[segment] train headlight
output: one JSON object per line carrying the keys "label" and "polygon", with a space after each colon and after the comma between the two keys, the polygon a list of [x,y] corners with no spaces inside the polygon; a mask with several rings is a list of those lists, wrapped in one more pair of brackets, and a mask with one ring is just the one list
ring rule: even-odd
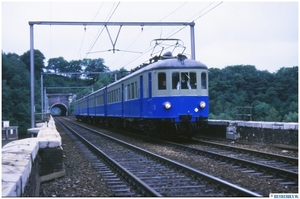
{"label": "train headlight", "polygon": [[199,105],[202,109],[206,107],[206,103],[203,101],[201,101]]}
{"label": "train headlight", "polygon": [[171,103],[170,102],[166,102],[162,105],[164,105],[165,109],[167,109],[167,110],[171,108]]}

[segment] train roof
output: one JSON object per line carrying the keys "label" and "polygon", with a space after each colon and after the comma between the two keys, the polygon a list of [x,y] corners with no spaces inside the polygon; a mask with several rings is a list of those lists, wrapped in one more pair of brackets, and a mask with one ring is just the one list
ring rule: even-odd
{"label": "train roof", "polygon": [[173,57],[159,60],[153,63],[149,64],[138,70],[128,75],[121,79],[126,79],[131,77],[135,75],[143,72],[152,70],[171,69],[208,69],[208,67],[204,64],[202,62],[190,59],[188,59],[184,56],[179,56],[181,57]]}
{"label": "train roof", "polygon": [[177,58],[169,58],[171,59],[160,60],[154,63],[147,66],[148,71],[149,70],[158,69],[163,69],[188,68],[198,68],[207,69],[207,66],[204,64],[198,61],[190,59],[187,59],[181,60]]}
{"label": "train roof", "polygon": [[155,70],[172,69],[208,69],[208,67],[204,64],[202,62],[191,59],[187,59],[186,57],[182,55],[178,55],[177,57],[173,57],[169,56],[170,57],[163,56],[161,57],[153,63],[148,64],[145,66],[118,80],[112,83],[93,92],[81,98],[81,99],[91,95],[104,89],[106,88],[104,87],[109,87],[119,83],[137,74],[147,71]]}

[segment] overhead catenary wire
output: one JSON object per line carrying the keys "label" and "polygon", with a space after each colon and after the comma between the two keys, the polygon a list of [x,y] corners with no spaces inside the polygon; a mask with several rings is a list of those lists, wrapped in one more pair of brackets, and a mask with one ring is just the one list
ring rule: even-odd
{"label": "overhead catenary wire", "polygon": [[[193,16],[187,20],[185,21],[192,21],[194,22],[203,16],[211,11],[217,7],[221,4],[224,2],[221,2],[219,3],[215,6],[210,9],[203,14],[200,14],[214,3],[211,3],[200,11]],[[175,31],[177,32],[171,33],[173,32],[168,33],[171,35],[166,37],[169,38],[173,36],[177,33],[181,31],[182,29],[186,28],[186,26],[184,27],[178,28],[180,29]],[[199,16],[196,18],[194,17]]]}
{"label": "overhead catenary wire", "polygon": [[[152,26],[148,27],[144,30],[142,26],[142,32],[140,32],[140,33],[130,45],[125,49],[127,50],[132,46],[141,35],[141,33],[145,32],[152,28]],[[177,8],[168,14],[160,20],[157,22],[160,22],[175,12],[183,7],[187,2],[185,2],[182,4]],[[124,67],[136,60],[147,53],[151,50],[151,47],[144,50],[144,54],[143,52],[142,55],[139,56],[130,61],[123,66]],[[124,53],[112,63],[112,65],[118,61],[124,54]]]}
{"label": "overhead catenary wire", "polygon": [[[223,1],[219,3],[204,13],[202,15],[201,13],[212,5],[214,3],[211,3],[196,14],[192,17],[185,21],[191,21],[191,20],[195,22],[197,20],[211,11],[217,7],[221,4],[223,3]],[[176,31],[177,32],[172,33],[174,30],[169,33],[170,35],[171,36],[166,36],[166,38],[170,38],[185,28],[187,27],[185,26],[180,28]],[[142,55],[138,57],[125,64],[125,66],[126,66],[132,62],[136,60],[140,57],[142,56]],[[152,49],[149,49],[143,53],[143,55],[149,52]],[[193,18],[196,16],[199,15],[196,19]],[[170,15],[169,13],[168,17]],[[174,13],[173,11],[172,13]]]}
{"label": "overhead catenary wire", "polygon": [[197,20],[211,11],[217,7],[221,4],[223,3],[223,1],[221,2],[209,10],[203,14],[199,16],[199,17],[194,20],[195,22]]}
{"label": "overhead catenary wire", "polygon": [[[224,2],[221,2],[219,3],[213,7],[209,9],[209,10],[202,14],[201,13],[210,7],[213,3],[211,3],[200,11],[194,15],[194,16],[187,20],[188,21],[195,21],[197,20],[217,7]],[[125,67],[127,66],[138,59],[147,53],[151,51],[152,48],[150,47],[143,51],[142,55],[139,56],[132,59],[122,66]],[[170,38],[185,28],[187,27],[185,26],[183,27],[179,27],[179,30],[178,28],[173,30],[169,33],[166,35],[170,35],[165,37],[166,38]],[[187,3],[185,1],[185,3],[178,7],[178,8],[171,12],[162,19],[159,21],[161,21],[169,16],[181,8],[183,8],[181,7]],[[199,17],[195,18],[195,16],[198,16],[199,14]],[[144,61],[145,62],[149,60]],[[116,62],[115,60],[114,64]],[[195,20],[192,20],[193,19]],[[174,32],[175,31],[177,32]]]}
{"label": "overhead catenary wire", "polygon": [[[80,46],[77,57],[80,59],[81,59],[81,53],[83,44],[85,39],[86,33],[86,31],[89,27],[84,26],[84,32],[82,40]],[[92,20],[93,23],[95,19],[98,15],[104,3],[103,1],[100,7],[95,15]]]}
{"label": "overhead catenary wire", "polygon": [[[199,19],[201,17],[208,13],[215,8],[221,4],[222,2],[211,8],[211,6],[214,3],[211,3],[196,14],[192,17],[193,21],[195,21]],[[146,49],[142,51],[141,55],[135,57],[126,63],[119,67],[125,67],[138,59],[143,56],[150,51],[151,51],[152,47],[147,47]],[[95,52],[91,52],[99,38],[105,28],[104,26],[100,32],[98,33],[96,38],[91,46],[88,51],[86,55],[89,56],[87,55]],[[129,46],[123,51],[129,51],[130,47],[135,43],[142,34],[143,33],[153,27],[151,25],[150,27],[144,30],[144,27],[142,27],[142,31],[139,34]],[[176,29],[174,29],[169,33],[165,35],[168,35],[164,38],[169,38],[186,28],[186,25],[185,27],[181,27]],[[175,9],[160,20],[159,21],[159,22],[178,11],[180,9],[188,2],[184,2],[184,3],[179,6],[179,7]],[[114,61],[110,66],[110,67],[116,63],[124,54],[123,52],[117,59],[114,59]],[[108,22],[115,12],[119,5],[119,2],[107,21]],[[105,52],[103,51],[95,51],[98,52]],[[206,10],[208,11],[206,11],[205,13],[202,12]],[[210,8],[211,9],[207,10],[208,8]],[[196,19],[195,16],[198,16]]]}
{"label": "overhead catenary wire", "polygon": [[[91,52],[91,51],[95,45],[103,31],[104,31],[105,27],[105,26],[100,30],[99,31],[94,41],[89,49],[86,54],[86,58]],[[113,11],[110,15],[108,19],[107,18],[106,22],[109,22],[111,18],[117,9],[120,3],[119,1],[116,7],[115,7]]]}
{"label": "overhead catenary wire", "polygon": [[[143,28],[144,28],[142,25],[141,30],[142,30],[139,34],[129,46],[124,50],[121,50],[124,52],[116,59],[114,59],[114,63],[113,61],[112,65],[116,63],[125,53],[125,52],[129,52],[142,54],[141,56],[145,54],[146,53],[141,52],[133,51],[128,50],[136,41],[142,34],[144,32],[151,28],[152,28],[152,26],[148,27],[145,31]],[[187,2],[184,3],[180,5],[180,6],[160,20],[158,21],[160,22],[167,17],[172,14],[179,9],[183,7],[182,6],[186,4]],[[90,50],[87,54],[97,53],[102,52],[108,52],[107,51],[101,51],[90,52]],[[140,56],[137,58],[134,59],[138,59]],[[110,51],[112,50],[107,50]],[[121,51],[120,49],[119,51]],[[150,49],[151,51],[151,48]]]}

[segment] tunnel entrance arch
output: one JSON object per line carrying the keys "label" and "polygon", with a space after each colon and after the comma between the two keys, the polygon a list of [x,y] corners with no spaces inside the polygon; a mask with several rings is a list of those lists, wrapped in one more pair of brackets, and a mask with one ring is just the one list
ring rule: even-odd
{"label": "tunnel entrance arch", "polygon": [[74,94],[70,93],[66,94],[67,93],[58,93],[56,94],[47,94],[47,98],[48,110],[53,116],[66,116],[70,115],[70,104],[72,100]]}
{"label": "tunnel entrance arch", "polygon": [[57,104],[53,104],[50,108],[50,111],[51,115],[56,116],[65,116],[69,115],[69,113],[68,106],[67,108],[64,104],[60,103],[55,103]]}

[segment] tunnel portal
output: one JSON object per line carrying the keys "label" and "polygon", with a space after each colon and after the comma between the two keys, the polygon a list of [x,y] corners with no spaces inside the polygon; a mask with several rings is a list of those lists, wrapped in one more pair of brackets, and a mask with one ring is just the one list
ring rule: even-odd
{"label": "tunnel portal", "polygon": [[67,93],[60,93],[56,94],[47,94],[48,102],[48,109],[51,113],[51,115],[56,116],[68,116],[71,111],[69,109],[73,94],[71,93],[65,94]]}
{"label": "tunnel portal", "polygon": [[67,116],[68,114],[67,115],[68,109],[62,104],[56,104],[52,106],[51,109],[51,115],[56,116]]}

